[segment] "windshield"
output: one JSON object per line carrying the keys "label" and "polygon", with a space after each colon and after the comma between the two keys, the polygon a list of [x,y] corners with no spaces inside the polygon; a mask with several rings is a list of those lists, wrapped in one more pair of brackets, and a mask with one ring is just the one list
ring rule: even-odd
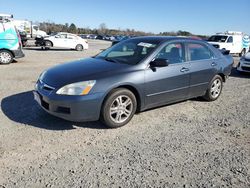
{"label": "windshield", "polygon": [[97,55],[95,58],[100,58],[104,59],[108,61],[121,63],[134,65],[138,63],[143,59],[149,55],[156,47],[159,43],[159,41],[148,40],[138,39],[133,39],[131,40],[127,40],[119,43],[111,47]]}
{"label": "windshield", "polygon": [[208,40],[208,41],[215,42],[226,42],[228,36],[222,35],[215,35],[211,36]]}

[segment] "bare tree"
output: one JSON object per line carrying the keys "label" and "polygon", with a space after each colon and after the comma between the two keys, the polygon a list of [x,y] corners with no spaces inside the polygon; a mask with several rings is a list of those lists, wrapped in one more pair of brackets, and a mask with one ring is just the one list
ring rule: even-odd
{"label": "bare tree", "polygon": [[105,23],[102,23],[99,25],[98,34],[102,35],[106,35],[107,33],[107,27]]}

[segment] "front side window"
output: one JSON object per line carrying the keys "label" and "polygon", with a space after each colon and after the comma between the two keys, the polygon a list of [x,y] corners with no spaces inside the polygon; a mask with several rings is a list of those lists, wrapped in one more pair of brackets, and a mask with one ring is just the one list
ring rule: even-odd
{"label": "front side window", "polygon": [[67,35],[67,38],[70,39],[75,39],[77,38],[73,35]]}
{"label": "front side window", "polygon": [[33,29],[37,31],[38,30],[38,26],[33,26]]}
{"label": "front side window", "polygon": [[60,38],[64,39],[68,37],[67,36],[66,34],[60,34],[55,36],[57,37],[55,38]]}
{"label": "front side window", "polygon": [[210,42],[218,42],[225,43],[228,37],[229,36],[223,35],[215,35],[211,36],[208,40]]}
{"label": "front side window", "polygon": [[201,44],[194,43],[190,43],[187,45],[189,56],[191,61],[203,60],[208,59],[212,59],[213,57],[213,56],[212,52],[208,49],[209,48]]}
{"label": "front side window", "polygon": [[143,59],[149,55],[157,46],[160,43],[157,41],[137,40],[126,40],[128,41],[121,42],[102,52],[95,57],[97,58],[101,58],[110,61],[122,63],[129,64],[133,65],[138,63]]}
{"label": "front side window", "polygon": [[155,58],[158,58],[168,60],[169,64],[181,63],[185,61],[184,45],[181,43],[171,43],[173,44],[169,44],[162,49],[156,56]]}
{"label": "front side window", "polygon": [[227,43],[233,43],[233,37],[231,35],[228,39]]}

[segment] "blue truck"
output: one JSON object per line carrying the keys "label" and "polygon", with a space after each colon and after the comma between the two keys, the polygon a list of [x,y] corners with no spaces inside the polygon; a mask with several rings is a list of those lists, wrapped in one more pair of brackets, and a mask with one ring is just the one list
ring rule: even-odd
{"label": "blue truck", "polygon": [[16,28],[15,27],[11,22],[11,21],[5,18],[0,16],[0,64],[8,64],[12,62],[14,61],[12,60],[19,58],[24,57],[24,54],[22,50],[22,45],[20,36]]}

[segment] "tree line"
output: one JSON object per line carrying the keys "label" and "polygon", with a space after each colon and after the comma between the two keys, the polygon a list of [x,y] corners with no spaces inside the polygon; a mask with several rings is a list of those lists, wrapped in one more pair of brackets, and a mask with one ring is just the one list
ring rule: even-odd
{"label": "tree line", "polygon": [[41,22],[40,24],[39,22],[40,29],[44,31],[49,34],[56,32],[67,32],[77,34],[87,34],[106,35],[119,35],[138,36],[154,35],[167,36],[197,36],[201,38],[207,38],[207,36],[205,35],[195,35],[190,32],[186,31],[178,30],[180,31],[161,32],[157,34],[149,32],[139,31],[132,29],[109,29],[106,25],[105,23],[100,24],[98,28],[92,29],[87,27],[85,28],[81,28],[77,27],[74,23],[69,24],[69,23],[62,24],[58,24],[49,22]]}

